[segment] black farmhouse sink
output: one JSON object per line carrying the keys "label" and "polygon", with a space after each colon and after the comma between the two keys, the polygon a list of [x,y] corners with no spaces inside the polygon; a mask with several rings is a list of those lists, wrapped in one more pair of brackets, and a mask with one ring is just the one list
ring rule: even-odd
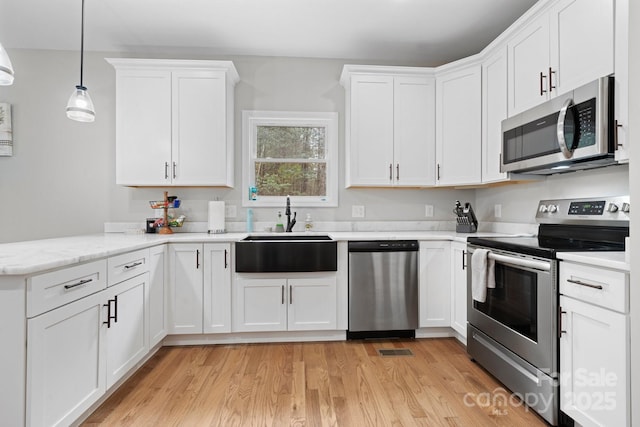
{"label": "black farmhouse sink", "polygon": [[268,273],[337,271],[337,242],[326,235],[303,235],[279,234],[277,235],[251,235],[235,244],[236,272],[247,273]]}

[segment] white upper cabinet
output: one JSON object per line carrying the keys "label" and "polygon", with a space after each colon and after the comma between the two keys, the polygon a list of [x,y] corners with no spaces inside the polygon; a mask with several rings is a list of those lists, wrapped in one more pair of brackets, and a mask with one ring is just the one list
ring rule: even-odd
{"label": "white upper cabinet", "polygon": [[132,186],[233,186],[233,115],[234,87],[239,78],[234,66],[228,61],[147,60],[141,59],[107,59],[116,68],[116,184]]}
{"label": "white upper cabinet", "polygon": [[473,185],[481,182],[481,117],[482,113],[481,64],[471,64],[460,67],[456,67],[437,75],[436,98],[436,151],[437,169],[436,173],[437,185]]}
{"label": "white upper cabinet", "polygon": [[500,172],[500,168],[502,152],[502,136],[501,123],[507,116],[507,49],[503,47],[484,60],[482,67],[482,182],[487,183],[508,180],[508,174]]}
{"label": "white upper cabinet", "polygon": [[508,78],[509,116],[514,115],[557,95],[564,93],[598,78],[614,73],[614,0],[561,0],[552,4],[549,9],[522,28],[508,43]]}
{"label": "white upper cabinet", "polygon": [[346,89],[346,186],[425,186],[434,184],[435,129],[434,116],[435,83],[431,70],[422,68],[361,66],[345,65],[340,82]]}

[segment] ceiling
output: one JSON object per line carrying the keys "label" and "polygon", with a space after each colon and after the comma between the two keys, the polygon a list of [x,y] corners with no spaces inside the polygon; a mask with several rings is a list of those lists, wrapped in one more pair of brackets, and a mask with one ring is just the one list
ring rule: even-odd
{"label": "ceiling", "polygon": [[[85,49],[91,51],[113,51],[123,53],[139,53],[195,55],[247,55],[328,58],[386,62],[402,65],[436,66],[477,53],[534,4],[536,0],[131,0],[85,0]],[[79,50],[81,0],[0,0],[0,42],[7,48]]]}

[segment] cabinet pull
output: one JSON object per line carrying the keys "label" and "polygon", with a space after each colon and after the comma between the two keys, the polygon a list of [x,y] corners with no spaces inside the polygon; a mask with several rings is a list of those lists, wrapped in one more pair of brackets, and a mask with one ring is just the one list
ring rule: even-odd
{"label": "cabinet pull", "polygon": [[143,264],[144,263],[140,261],[127,265],[125,265],[124,268],[126,270],[130,270],[128,269],[134,268]]}
{"label": "cabinet pull", "polygon": [[558,337],[561,337],[563,333],[565,333],[568,331],[564,330],[563,331],[562,322],[562,315],[567,313],[565,310],[564,312],[560,306],[558,309]]}
{"label": "cabinet pull", "polygon": [[441,180],[440,179],[440,165],[438,162],[437,167],[437,181]]}
{"label": "cabinet pull", "polygon": [[165,162],[165,179],[168,179],[169,177],[168,173],[168,169],[169,165],[168,162]]}
{"label": "cabinet pull", "polygon": [[292,285],[289,285],[289,303],[290,305],[293,304],[292,291]]}
{"label": "cabinet pull", "polygon": [[399,177],[399,162],[396,166],[396,179],[398,182],[400,178]]}
{"label": "cabinet pull", "polygon": [[118,321],[118,297],[116,294],[114,297],[114,315],[113,319],[116,324]]}
{"label": "cabinet pull", "polygon": [[462,253],[462,270],[465,270],[467,266],[466,263],[465,264],[467,252],[463,250]]}
{"label": "cabinet pull", "polygon": [[549,81],[549,93],[550,93],[554,90],[552,89],[556,89],[556,86],[553,85],[553,82],[552,77],[556,72],[551,69],[553,68],[549,67],[548,71],[549,71],[548,75]]}
{"label": "cabinet pull", "polygon": [[224,268],[227,269],[228,267],[228,262],[227,258],[228,254],[228,252],[225,248],[224,253]]}
{"label": "cabinet pull", "polygon": [[93,279],[82,279],[76,283],[68,285],[64,285],[64,289],[67,290],[69,290],[86,284],[93,281]]}
{"label": "cabinet pull", "polygon": [[391,163],[389,165],[389,180],[392,181],[393,179],[393,167]]}
{"label": "cabinet pull", "polygon": [[200,264],[199,263],[199,250],[196,250],[196,269],[199,269]]}
{"label": "cabinet pull", "polygon": [[542,96],[547,92],[545,88],[544,90],[544,84],[543,80],[547,78],[546,77],[543,72],[540,72],[540,96]]}
{"label": "cabinet pull", "polygon": [[[113,300],[111,299],[107,300],[107,303],[102,305],[107,308],[107,320],[102,322],[102,323],[107,325],[107,329],[111,327],[111,320],[114,320],[114,322],[117,322],[117,296],[115,296]],[[111,302],[115,302],[115,308],[114,315],[112,315],[111,304]]]}
{"label": "cabinet pull", "polygon": [[285,290],[285,286],[283,285],[281,285],[281,303],[282,305],[285,304],[285,299],[283,298],[285,298],[284,294]]}
{"label": "cabinet pull", "polygon": [[603,288],[603,286],[594,284],[587,283],[579,280],[571,279],[567,279],[567,282],[595,289],[602,290]]}
{"label": "cabinet pull", "polygon": [[176,162],[173,162],[173,169],[172,167],[173,173],[172,171],[173,175],[173,179],[177,178],[176,177]]}

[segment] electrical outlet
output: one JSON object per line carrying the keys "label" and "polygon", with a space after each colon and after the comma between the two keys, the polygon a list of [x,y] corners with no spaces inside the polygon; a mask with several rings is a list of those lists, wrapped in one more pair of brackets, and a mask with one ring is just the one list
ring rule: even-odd
{"label": "electrical outlet", "polygon": [[225,217],[228,218],[235,218],[237,215],[237,209],[236,205],[225,205]]}
{"label": "electrical outlet", "polygon": [[425,205],[425,217],[433,217],[434,215],[434,206],[432,205]]}
{"label": "electrical outlet", "polygon": [[357,218],[364,218],[365,216],[365,206],[361,205],[352,205],[352,217]]}
{"label": "electrical outlet", "polygon": [[502,210],[502,206],[501,204],[498,204],[494,205],[494,217],[497,218],[501,218]]}

